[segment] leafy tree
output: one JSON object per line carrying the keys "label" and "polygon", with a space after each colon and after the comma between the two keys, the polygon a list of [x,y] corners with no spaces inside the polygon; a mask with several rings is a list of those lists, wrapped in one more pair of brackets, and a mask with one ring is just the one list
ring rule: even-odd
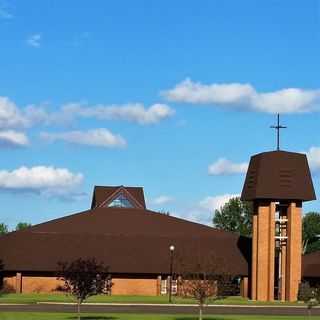
{"label": "leafy tree", "polygon": [[64,281],[64,290],[75,297],[77,300],[77,305],[78,319],[81,319],[80,313],[80,309],[81,303],[91,296],[103,293],[109,293],[112,285],[111,278],[109,274],[108,269],[103,263],[98,263],[94,258],[90,259],[84,259],[80,258],[71,262],[60,262],[59,265],[60,272],[59,273],[59,279]]}
{"label": "leafy tree", "polygon": [[6,224],[2,223],[0,223],[0,235],[1,235],[5,234],[9,232],[8,230],[8,226]]}
{"label": "leafy tree", "polygon": [[298,297],[298,301],[302,301],[306,303],[311,299],[314,297],[314,288],[311,287],[309,283],[309,282],[304,281],[299,284]]}
{"label": "leafy tree", "polygon": [[312,309],[318,305],[320,300],[320,292],[319,287],[311,287],[309,283],[307,282],[302,282],[299,284],[298,299],[299,301],[303,301],[305,304],[307,308],[308,318],[311,318],[312,313]]}
{"label": "leafy tree", "polygon": [[320,238],[319,240],[320,232],[320,213],[316,212],[309,212],[304,215],[303,220],[303,254],[310,253],[314,251],[320,250]]}
{"label": "leafy tree", "polygon": [[157,211],[161,214],[165,214],[164,215],[170,216],[170,212],[165,210],[164,210]]}
{"label": "leafy tree", "polygon": [[32,226],[30,223],[24,222],[19,222],[16,226],[15,230],[17,231],[22,230],[28,228]]}
{"label": "leafy tree", "polygon": [[252,232],[252,225],[253,205],[251,202],[241,201],[239,197],[234,197],[236,198],[232,198],[226,203],[220,209],[215,211],[213,219],[213,223],[216,228],[238,233],[245,236],[250,236]]}
{"label": "leafy tree", "polygon": [[191,261],[180,261],[177,272],[178,278],[178,295],[187,298],[193,298],[197,301],[199,309],[199,320],[202,320],[203,308],[210,302],[212,302],[224,296],[225,289],[230,282],[231,277],[227,275],[224,263],[217,263],[217,261],[214,257],[214,255],[207,255],[202,257],[198,255],[194,254]]}

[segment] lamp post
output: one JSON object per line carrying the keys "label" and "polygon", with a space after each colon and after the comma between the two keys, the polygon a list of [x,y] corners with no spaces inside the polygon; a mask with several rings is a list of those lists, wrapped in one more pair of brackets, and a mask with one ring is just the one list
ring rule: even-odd
{"label": "lamp post", "polygon": [[172,293],[172,284],[173,268],[173,256],[175,248],[172,244],[169,248],[170,252],[170,271],[169,288],[169,300],[170,304],[172,301],[172,297],[171,299]]}

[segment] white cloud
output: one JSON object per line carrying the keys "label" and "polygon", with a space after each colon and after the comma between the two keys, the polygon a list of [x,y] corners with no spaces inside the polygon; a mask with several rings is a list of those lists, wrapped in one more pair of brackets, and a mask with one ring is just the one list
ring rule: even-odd
{"label": "white cloud", "polygon": [[245,162],[241,163],[234,163],[227,159],[223,158],[220,158],[215,162],[208,166],[208,174],[211,175],[229,175],[241,173],[247,173],[248,163]]}
{"label": "white cloud", "polygon": [[233,83],[221,84],[216,83],[207,85],[199,82],[194,82],[188,78],[171,89],[161,93],[170,101],[183,102],[197,104],[215,104],[232,109],[247,109],[261,112],[274,113],[297,113],[315,111],[320,111],[320,89],[312,90],[308,90],[297,88],[287,88],[271,92],[264,92],[260,93],[250,84]]}
{"label": "white cloud", "polygon": [[79,103],[70,103],[62,106],[55,111],[50,112],[45,106],[30,105],[22,108],[20,108],[12,101],[7,97],[0,97],[0,129],[13,128],[25,128],[37,125],[64,125],[72,123],[76,118],[94,118],[100,120],[116,120],[133,122],[142,125],[155,124],[174,115],[175,111],[165,104],[155,104],[147,108],[142,104],[138,103],[121,105],[102,105],[86,106]]}
{"label": "white cloud", "polygon": [[45,125],[58,123],[62,123],[67,116],[61,114],[61,112],[51,113],[47,112],[43,107],[31,105],[23,108],[19,108],[16,104],[7,97],[0,96],[0,129],[9,128],[27,128],[33,126],[37,124],[43,124]]}
{"label": "white cloud", "polygon": [[94,118],[102,120],[123,120],[137,123],[142,125],[159,123],[162,120],[170,117],[174,114],[174,110],[167,105],[163,104],[154,104],[147,108],[142,104],[138,103],[122,105],[106,105],[86,106],[76,103],[71,103],[63,106],[63,110],[64,114],[71,114],[75,117],[77,116],[87,118]]}
{"label": "white cloud", "polygon": [[171,216],[179,217],[179,218],[194,222],[203,224],[208,225],[212,225],[212,214],[209,213],[201,208],[184,208],[186,209],[181,209],[177,211],[169,211]]}
{"label": "white cloud", "polygon": [[[58,112],[49,112],[43,107],[41,106],[29,105],[22,109],[21,108],[21,113],[22,113],[26,121],[28,126],[33,126],[39,124],[47,125],[60,123],[57,118],[60,113]],[[61,123],[63,122],[62,120]]]}
{"label": "white cloud", "polygon": [[0,146],[9,147],[24,147],[30,144],[28,138],[25,133],[19,132],[12,130],[9,130],[5,131],[0,131]]}
{"label": "white cloud", "polygon": [[32,192],[47,195],[61,195],[72,194],[77,187],[83,182],[83,175],[80,173],[73,173],[64,168],[57,168],[50,166],[35,166],[29,168],[24,166],[11,171],[4,170],[0,170],[0,189],[4,190],[13,191]]}
{"label": "white cloud", "polygon": [[319,172],[320,170],[320,147],[311,147],[306,153],[308,160],[309,165],[311,170],[314,172]]}
{"label": "white cloud", "polygon": [[200,83],[196,83],[189,79],[186,79],[180,83],[175,86],[175,88],[167,91],[164,91],[163,94],[168,100],[175,101],[180,101],[190,103],[215,103],[228,104],[237,103],[240,101],[247,101],[245,100],[255,92],[254,88],[249,84],[241,84],[237,83],[225,84],[218,84],[204,85]]}
{"label": "white cloud", "polygon": [[173,201],[173,198],[169,196],[163,195],[160,196],[155,198],[151,200],[151,203],[155,205],[162,205],[167,204]]}
{"label": "white cloud", "polygon": [[27,120],[23,115],[19,109],[17,107],[9,98],[5,97],[0,97],[0,128],[26,127],[25,126],[27,125]]}
{"label": "white cloud", "polygon": [[44,140],[51,141],[62,140],[70,143],[77,144],[92,146],[113,148],[114,147],[125,147],[127,143],[124,138],[117,134],[114,134],[108,130],[103,128],[98,129],[94,129],[86,131],[73,131],[61,133],[42,133],[41,136]]}
{"label": "white cloud", "polygon": [[319,111],[320,107],[320,90],[307,90],[296,88],[288,88],[273,92],[256,94],[256,95],[252,97],[252,104],[253,108],[259,111],[271,113],[297,113],[315,111]]}
{"label": "white cloud", "polygon": [[239,197],[239,194],[224,194],[222,195],[212,196],[208,196],[203,199],[196,204],[192,206],[186,207],[182,209],[182,208],[176,211],[168,211],[174,216],[180,217],[187,220],[207,225],[212,226],[212,221],[214,214],[214,210],[219,209],[232,198]]}
{"label": "white cloud", "polygon": [[200,207],[204,209],[208,210],[213,213],[216,209],[219,209],[232,198],[239,197],[239,194],[222,194],[224,195],[213,196],[209,196],[200,201]]}
{"label": "white cloud", "polygon": [[40,47],[41,43],[42,35],[39,33],[35,33],[37,34],[33,34],[28,37],[26,41],[28,45],[36,48]]}

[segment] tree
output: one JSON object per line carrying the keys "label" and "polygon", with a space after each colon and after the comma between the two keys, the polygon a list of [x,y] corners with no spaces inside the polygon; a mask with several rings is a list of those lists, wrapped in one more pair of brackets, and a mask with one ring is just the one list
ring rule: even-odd
{"label": "tree", "polygon": [[245,236],[250,236],[252,232],[252,225],[253,205],[251,202],[241,201],[239,197],[235,197],[237,198],[232,198],[226,203],[220,209],[215,211],[213,219],[213,223],[216,228],[238,233]]}
{"label": "tree", "polygon": [[32,226],[30,223],[24,222],[19,222],[16,226],[15,230],[17,231],[22,230],[28,228]]}
{"label": "tree", "polygon": [[78,319],[80,320],[80,309],[81,303],[91,296],[103,293],[107,293],[110,292],[112,284],[108,269],[103,263],[98,263],[94,258],[90,259],[84,259],[80,258],[71,262],[61,262],[58,264],[60,270],[59,275],[59,279],[64,281],[64,290],[75,297],[77,301],[77,307]]}
{"label": "tree", "polygon": [[303,220],[303,254],[311,253],[311,252],[315,251],[320,250],[320,238],[319,240],[320,232],[320,213],[316,212],[309,212],[304,215]]}
{"label": "tree", "polygon": [[308,282],[302,282],[299,284],[298,299],[299,301],[303,301],[305,304],[307,308],[308,318],[311,318],[312,309],[318,305],[320,300],[320,292],[319,288],[312,288]]}
{"label": "tree", "polygon": [[170,216],[170,212],[165,210],[162,210],[158,211],[158,213],[163,214],[169,216]]}
{"label": "tree", "polygon": [[191,261],[186,262],[180,261],[177,267],[177,272],[176,276],[178,279],[178,295],[185,298],[193,298],[197,301],[199,308],[199,320],[202,320],[203,309],[208,303],[223,297],[227,284],[230,284],[231,277],[226,272],[224,263],[217,263],[217,261],[214,257],[214,255],[206,255],[201,257],[194,252]]}
{"label": "tree", "polygon": [[6,224],[2,223],[0,223],[0,235],[1,235],[5,234],[9,232],[8,230],[8,226]]}

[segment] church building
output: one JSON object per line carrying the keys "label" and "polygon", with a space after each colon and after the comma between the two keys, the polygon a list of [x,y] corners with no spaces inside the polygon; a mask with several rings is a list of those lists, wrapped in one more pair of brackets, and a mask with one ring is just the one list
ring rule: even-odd
{"label": "church building", "polygon": [[[276,150],[255,155],[251,158],[241,197],[244,201],[252,201],[254,205],[252,238],[243,237],[239,235],[149,210],[146,206],[143,189],[138,187],[115,186],[111,187],[95,186],[93,193],[91,206],[89,210],[36,225],[24,230],[13,232],[0,237],[0,258],[4,264],[3,287],[16,292],[56,292],[62,284],[57,278],[57,267],[59,262],[94,257],[109,267],[113,284],[111,294],[142,295],[159,295],[168,293],[168,276],[177,271],[179,260],[194,260],[198,257],[214,256],[215,260],[220,262],[217,272],[225,271],[239,281],[242,295],[258,301],[293,301],[297,300],[298,288],[303,277],[315,281],[320,278],[319,252],[302,258],[301,252],[302,234],[301,226],[303,202],[316,199],[307,159],[304,154]],[[177,290],[177,283],[172,280],[172,290],[174,294]]]}
{"label": "church building", "polygon": [[[196,255],[203,256],[214,255],[215,260],[220,261],[219,270],[226,270],[235,277],[248,279],[249,271],[250,239],[235,234],[149,210],[146,207],[143,188],[119,186],[111,187],[95,186],[93,193],[91,208],[86,211],[36,225],[24,230],[12,232],[0,237],[0,256],[4,266],[4,286],[16,292],[48,292],[57,291],[62,284],[57,278],[58,262],[71,261],[80,258],[90,258],[94,257],[108,266],[112,277],[112,294],[141,295],[158,295],[167,293],[170,273],[170,247],[174,247],[173,273],[180,259],[184,261],[194,259]],[[176,281],[172,281],[172,293],[177,290]]]}

